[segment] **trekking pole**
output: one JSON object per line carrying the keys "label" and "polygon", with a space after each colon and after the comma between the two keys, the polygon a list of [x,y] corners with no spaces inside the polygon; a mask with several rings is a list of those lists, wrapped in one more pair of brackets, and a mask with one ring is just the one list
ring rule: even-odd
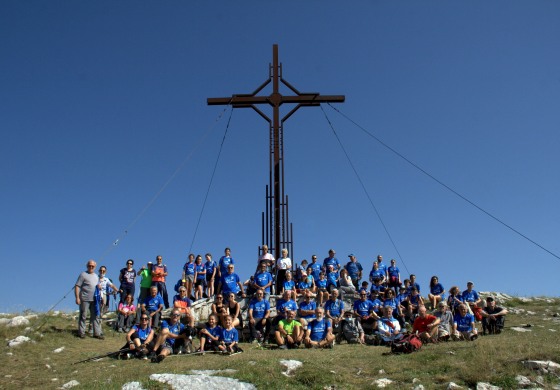
{"label": "trekking pole", "polygon": [[133,349],[129,348],[125,348],[114,352],[110,352],[105,354],[100,355],[89,358],[73,363],[71,364],[77,364],[91,361],[100,359],[102,358],[111,356],[116,355],[122,353],[127,353],[131,351]]}

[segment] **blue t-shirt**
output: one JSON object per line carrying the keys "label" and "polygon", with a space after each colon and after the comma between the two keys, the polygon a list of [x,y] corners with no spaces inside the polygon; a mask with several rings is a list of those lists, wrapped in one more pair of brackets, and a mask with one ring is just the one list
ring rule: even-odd
{"label": "blue t-shirt", "polygon": [[337,258],[334,258],[328,257],[324,259],[323,264],[326,270],[328,271],[328,266],[331,265],[332,265],[335,271],[339,269],[340,268],[340,264]]}
{"label": "blue t-shirt", "polygon": [[[259,287],[263,287],[273,281],[273,279],[271,274],[272,273],[264,271],[266,272],[257,272],[254,276],[255,282]],[[270,293],[270,286],[268,286],[265,290],[266,293]]]}
{"label": "blue t-shirt", "polygon": [[134,325],[133,328],[135,332],[138,336],[141,341],[141,343],[144,343],[148,337],[151,331],[151,327],[148,326],[144,329],[143,329],[138,325]]}
{"label": "blue t-shirt", "polygon": [[213,337],[221,337],[223,329],[222,327],[218,325],[212,328],[208,325],[207,324],[206,329]]}
{"label": "blue t-shirt", "polygon": [[220,271],[222,276],[226,274],[227,274],[227,266],[230,264],[234,264],[234,259],[231,257],[222,256],[219,261],[219,265]]}
{"label": "blue t-shirt", "polygon": [[285,291],[290,291],[295,289],[295,284],[294,280],[287,281],[287,280],[283,282],[283,287]]}
{"label": "blue t-shirt", "polygon": [[237,294],[240,290],[240,288],[238,284],[240,280],[237,274],[233,273],[231,274],[223,274],[221,279],[222,287],[222,293],[225,294],[232,292]]}
{"label": "blue t-shirt", "polygon": [[234,342],[238,342],[238,333],[237,329],[233,328],[230,330],[223,328],[222,333],[220,340],[224,341],[227,344]]}
{"label": "blue t-shirt", "polygon": [[163,298],[158,293],[155,297],[149,296],[145,299],[144,303],[148,312],[154,312],[158,310],[160,305],[164,305]]}
{"label": "blue t-shirt", "polygon": [[332,327],[330,319],[323,318],[321,321],[316,319],[308,323],[308,328],[311,332],[310,333],[310,339],[316,342],[320,341],[326,338],[328,329]]}
{"label": "blue t-shirt", "polygon": [[208,276],[211,276],[217,266],[216,262],[213,260],[207,260],[204,265],[205,265],[206,271]]}
{"label": "blue t-shirt", "polygon": [[338,273],[335,271],[327,273],[327,286],[328,286],[332,285],[337,286],[338,277]]}
{"label": "blue t-shirt", "polygon": [[473,315],[469,313],[468,313],[463,317],[461,317],[460,313],[456,313],[454,317],[454,321],[457,325],[457,330],[460,332],[472,331],[472,324],[475,320]]}
{"label": "blue t-shirt", "polygon": [[372,269],[369,276],[370,276],[370,280],[373,281],[376,279],[380,279],[381,280],[385,277],[385,273],[384,271],[379,269],[377,270]]}
{"label": "blue t-shirt", "polygon": [[471,290],[470,293],[468,290],[464,290],[466,291],[463,291],[462,295],[464,302],[475,302],[479,299],[479,295],[478,294],[475,290]]}
{"label": "blue t-shirt", "polygon": [[307,278],[299,282],[298,283],[298,289],[302,290],[306,289],[310,289],[312,286],[310,282],[309,284],[309,279]]}
{"label": "blue t-shirt", "polygon": [[252,309],[252,315],[254,319],[261,319],[265,317],[267,311],[270,310],[270,303],[264,299],[260,301],[256,300],[258,299],[253,299],[249,305],[249,309]]}
{"label": "blue t-shirt", "polygon": [[389,265],[388,270],[389,277],[398,277],[400,272],[399,268],[395,266],[390,266]]}
{"label": "blue t-shirt", "polygon": [[326,289],[327,287],[327,280],[325,279],[320,279],[316,280],[316,285],[318,289]]}
{"label": "blue t-shirt", "polygon": [[[182,323],[178,322],[173,325],[169,324],[165,319],[162,323],[162,329],[168,329],[170,334],[171,333],[177,335],[178,335],[184,330],[184,326]],[[167,338],[166,341],[169,345],[174,345],[176,339],[172,338]]]}
{"label": "blue t-shirt", "polygon": [[195,270],[197,274],[196,278],[198,279],[196,280],[204,280],[206,276],[205,271],[206,273],[206,268],[204,264],[199,264],[201,265],[196,265]]}
{"label": "blue t-shirt", "polygon": [[336,299],[336,302],[330,299],[328,300],[327,300],[324,307],[325,311],[329,311],[330,315],[334,317],[340,317],[344,308],[344,303],[341,299]]}
{"label": "blue t-shirt", "polygon": [[399,303],[400,303],[397,298],[391,298],[393,299],[388,299],[383,302],[383,305],[384,307],[389,306],[393,308],[394,312],[399,312]]}
{"label": "blue t-shirt", "polygon": [[282,317],[284,317],[285,310],[288,309],[291,311],[295,311],[299,308],[298,307],[297,303],[293,300],[287,300],[281,299],[277,300],[276,307],[277,313]]}
{"label": "blue t-shirt", "polygon": [[195,271],[195,266],[197,265],[193,262],[188,262],[184,265],[183,269],[185,273],[185,275],[194,275]]}
{"label": "blue t-shirt", "polygon": [[345,267],[351,279],[355,280],[358,279],[359,273],[359,272],[363,270],[362,266],[359,262],[355,262],[349,261],[346,265]]}
{"label": "blue t-shirt", "polygon": [[444,291],[445,290],[441,283],[437,283],[436,285],[432,286],[430,286],[430,290],[431,294],[436,295],[441,295]]}
{"label": "blue t-shirt", "polygon": [[312,263],[307,267],[310,267],[312,269],[312,273],[313,277],[315,280],[319,280],[319,275],[321,271],[322,267],[320,263],[316,262]]}
{"label": "blue t-shirt", "polygon": [[387,271],[387,266],[386,264],[382,262],[378,262],[378,269],[383,272],[383,275],[385,275]]}
{"label": "blue t-shirt", "polygon": [[379,299],[371,300],[370,298],[371,305],[372,303],[373,311],[374,311],[379,314],[380,312],[380,310],[383,305],[383,304]]}
{"label": "blue t-shirt", "polygon": [[413,287],[416,287],[416,290],[420,293],[421,289],[420,291],[420,285],[418,283],[414,282],[413,284],[412,282],[408,288],[409,293],[411,291]]}
{"label": "blue t-shirt", "polygon": [[373,311],[374,307],[373,303],[369,300],[364,301],[360,300],[358,300],[354,302],[353,308],[360,316],[364,316],[369,315],[370,312]]}
{"label": "blue t-shirt", "polygon": [[311,301],[307,302],[305,300],[301,302],[300,302],[299,306],[300,310],[312,310],[313,314],[306,315],[302,315],[299,317],[306,319],[315,318],[315,314],[314,312],[317,306],[315,301]]}

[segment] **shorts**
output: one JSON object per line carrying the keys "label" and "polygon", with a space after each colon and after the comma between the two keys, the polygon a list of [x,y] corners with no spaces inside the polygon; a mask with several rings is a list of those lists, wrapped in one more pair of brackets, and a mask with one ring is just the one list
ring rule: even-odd
{"label": "shorts", "polygon": [[206,285],[206,280],[204,279],[197,279],[195,283],[195,286],[200,286],[205,287]]}
{"label": "shorts", "polygon": [[189,274],[191,275],[185,275],[185,281],[191,281],[189,282],[194,283],[194,274]]}

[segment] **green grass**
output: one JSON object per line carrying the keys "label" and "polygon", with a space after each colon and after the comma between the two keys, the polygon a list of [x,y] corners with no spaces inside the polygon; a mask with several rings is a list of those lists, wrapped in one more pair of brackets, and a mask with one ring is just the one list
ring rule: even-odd
{"label": "green grass", "polygon": [[[540,301],[529,303],[516,300],[511,305],[535,312],[535,315],[517,314],[508,316],[504,333],[498,336],[481,337],[474,342],[453,342],[424,346],[421,351],[408,355],[384,355],[388,348],[344,344],[336,346],[334,350],[261,350],[244,343],[245,353],[229,357],[208,354],[204,356],[175,356],[157,364],[136,360],[122,361],[106,358],[96,362],[72,364],[82,359],[119,349],[124,343],[124,336],[105,328],[106,341],[89,338],[80,341],[73,334],[77,324],[74,318],[41,315],[30,322],[32,330],[26,332],[21,328],[10,328],[0,325],[0,336],[7,340],[23,334],[35,341],[10,349],[5,342],[0,355],[0,389],[43,389],[56,388],[74,379],[80,382],[78,389],[119,389],[127,382],[138,381],[147,389],[169,389],[167,385],[148,379],[152,373],[169,373],[186,374],[192,369],[235,369],[235,374],[224,374],[253,384],[259,388],[285,389],[320,389],[331,386],[338,389],[375,388],[374,380],[387,377],[395,382],[388,389],[412,389],[414,377],[427,389],[444,389],[450,380],[464,387],[474,388],[482,380],[509,390],[517,388],[515,376],[521,374],[534,380],[538,374],[524,368],[520,362],[527,359],[560,361],[560,322],[551,317],[553,313],[560,312],[560,300],[556,299],[551,303]],[[290,378],[282,374],[281,359],[295,359],[305,363]],[[546,387],[550,388],[560,382],[556,374],[543,375]],[[520,333],[513,331],[509,327],[530,323],[532,332]],[[63,346],[66,350],[57,354],[52,351]],[[42,329],[34,331],[42,323]]]}

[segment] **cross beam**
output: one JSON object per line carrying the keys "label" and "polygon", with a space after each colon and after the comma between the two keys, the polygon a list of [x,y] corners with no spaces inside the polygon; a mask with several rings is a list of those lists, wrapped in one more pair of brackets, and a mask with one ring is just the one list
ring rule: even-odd
{"label": "cross beam", "polygon": [[[301,107],[312,106],[318,106],[322,103],[343,103],[346,97],[342,95],[321,95],[317,93],[301,93],[282,77],[282,66],[278,61],[278,44],[273,44],[273,63],[269,65],[269,78],[251,94],[236,94],[229,97],[207,99],[207,105],[231,105],[235,108],[252,108],[269,123],[270,139],[270,158],[269,185],[274,189],[271,196],[267,185],[267,207],[266,224],[263,217],[263,242],[269,246],[277,258],[281,257],[281,248],[288,244],[291,248],[290,253],[293,259],[293,251],[292,228],[288,221],[288,206],[287,197],[284,192],[283,127],[283,123]],[[280,119],[280,108],[281,104],[297,104],[293,109]],[[267,104],[273,107],[273,116],[271,120],[257,105]],[[295,94],[291,96],[281,95],[279,88],[281,83]],[[256,95],[272,82],[272,92],[269,96]],[[269,209],[272,209],[272,199],[274,203],[274,214],[269,216]]]}

